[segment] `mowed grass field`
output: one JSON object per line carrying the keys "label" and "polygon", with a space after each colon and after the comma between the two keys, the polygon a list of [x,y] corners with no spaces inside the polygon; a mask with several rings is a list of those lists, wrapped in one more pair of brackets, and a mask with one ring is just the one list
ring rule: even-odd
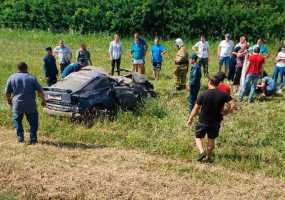
{"label": "mowed grass field", "polygon": [[[96,122],[93,127],[87,128],[79,124],[73,124],[68,121],[46,115],[42,112],[42,108],[38,107],[40,114],[40,121],[39,138],[43,137],[62,143],[79,143],[98,144],[116,148],[135,149],[145,153],[149,153],[194,162],[197,153],[194,142],[193,129],[186,128],[185,123],[188,115],[187,92],[174,93],[174,82],[173,73],[174,69],[173,60],[176,51],[173,40],[160,42],[168,48],[168,53],[163,64],[161,80],[157,82],[152,81],[152,70],[149,53],[146,59],[147,76],[153,83],[160,98],[148,100],[140,113],[136,114],[125,112],[120,112],[116,120]],[[217,141],[216,158],[213,166],[222,167],[240,173],[255,173],[270,177],[274,177],[284,181],[285,175],[285,97],[275,97],[265,101],[258,97],[254,104],[238,104],[238,110],[224,119],[220,134]],[[42,59],[45,53],[44,48],[48,46],[54,47],[61,38],[72,49],[74,54],[81,41],[87,44],[91,52],[94,65],[110,70],[110,62],[108,58],[108,46],[113,36],[100,34],[96,35],[62,34],[56,34],[45,32],[14,31],[6,29],[0,29],[0,36],[1,49],[0,54],[0,79],[1,91],[4,91],[5,83],[8,77],[16,71],[16,65],[20,60],[28,63],[30,73],[36,75],[40,82],[45,85],[42,69]],[[10,110],[5,101],[4,95],[0,96],[0,127],[12,128]],[[128,55],[131,38],[123,38],[124,52],[122,63],[122,67],[131,69],[131,60]],[[210,64],[209,68],[211,73],[215,73],[217,69],[217,62],[216,53],[218,42],[210,42],[211,50]],[[266,63],[266,69],[268,73],[272,73],[274,56],[270,56]],[[278,44],[270,45],[270,52],[275,55]],[[186,45],[191,53],[192,42],[188,41]],[[203,85],[202,89],[206,89],[206,79],[203,79]],[[152,41],[147,41],[150,46]]]}

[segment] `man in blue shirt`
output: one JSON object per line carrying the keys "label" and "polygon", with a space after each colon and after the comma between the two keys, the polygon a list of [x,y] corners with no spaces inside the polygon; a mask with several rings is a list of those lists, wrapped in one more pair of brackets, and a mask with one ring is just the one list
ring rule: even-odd
{"label": "man in blue shirt", "polygon": [[164,46],[160,44],[160,40],[157,36],[154,41],[154,45],[151,47],[151,51],[153,67],[153,75],[155,80],[159,80],[161,67],[163,59],[163,57],[166,53],[167,52]]}
{"label": "man in blue shirt", "polygon": [[6,96],[8,103],[12,108],[13,118],[13,122],[16,129],[17,133],[18,142],[23,143],[24,141],[24,130],[22,125],[22,121],[25,114],[30,126],[30,144],[34,144],[37,143],[38,118],[38,113],[37,111],[35,98],[36,98],[35,92],[37,91],[42,100],[42,104],[44,107],[46,103],[45,101],[44,94],[42,88],[35,77],[28,73],[28,67],[26,63],[22,62],[18,64],[18,72],[10,76],[7,82],[5,92],[6,92]]}
{"label": "man in blue shirt", "polygon": [[270,77],[266,75],[266,76],[263,77],[262,80],[261,84],[257,85],[257,88],[262,90],[265,96],[272,96],[276,94],[277,89],[275,81]]}
{"label": "man in blue shirt", "polygon": [[43,69],[46,80],[47,85],[50,86],[56,83],[57,81],[58,70],[56,64],[56,60],[54,56],[53,55],[52,49],[51,47],[47,47],[46,50],[47,54],[44,58],[43,60],[44,62]]}
{"label": "man in blue shirt", "polygon": [[249,48],[249,52],[252,54],[254,49],[257,47],[261,48],[260,49],[260,54],[265,57],[268,57],[269,52],[268,49],[267,45],[265,43],[264,39],[260,38],[261,39],[258,39],[256,44]]}
{"label": "man in blue shirt", "polygon": [[63,71],[61,75],[63,79],[64,78],[70,74],[74,72],[76,72],[80,70],[84,67],[88,65],[88,64],[87,60],[83,59],[80,59],[78,63],[75,63],[68,65]]}

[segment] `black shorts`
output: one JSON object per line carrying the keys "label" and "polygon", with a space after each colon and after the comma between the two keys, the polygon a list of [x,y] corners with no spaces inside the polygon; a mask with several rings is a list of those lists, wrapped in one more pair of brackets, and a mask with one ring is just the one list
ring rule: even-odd
{"label": "black shorts", "polygon": [[195,134],[196,138],[204,138],[206,134],[209,139],[214,139],[218,137],[219,136],[220,124],[206,124],[198,122],[196,126]]}
{"label": "black shorts", "polygon": [[236,67],[235,75],[234,78],[233,85],[240,85],[240,81],[242,73],[242,67]]}
{"label": "black shorts", "polygon": [[153,62],[153,70],[160,71],[161,69],[161,67],[162,63],[160,62]]}

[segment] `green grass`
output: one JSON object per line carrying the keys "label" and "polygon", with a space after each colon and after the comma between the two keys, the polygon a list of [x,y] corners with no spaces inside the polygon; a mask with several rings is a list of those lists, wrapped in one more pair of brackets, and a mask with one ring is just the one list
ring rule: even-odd
{"label": "green grass", "polygon": [[[40,136],[46,136],[62,142],[73,142],[96,143],[112,146],[137,149],[146,152],[164,155],[176,158],[193,159],[197,152],[194,143],[193,130],[186,128],[185,123],[188,115],[187,106],[187,92],[183,92],[173,95],[174,87],[173,73],[174,69],[173,60],[175,53],[174,41],[162,41],[168,50],[168,54],[163,64],[161,81],[153,83],[159,95],[158,99],[149,100],[140,114],[136,115],[126,112],[119,113],[118,119],[111,121],[98,122],[92,128],[88,129],[81,125],[68,123],[68,120],[61,120],[43,114],[40,107]],[[217,144],[215,165],[222,166],[238,171],[251,173],[255,172],[262,173],[268,176],[285,178],[285,125],[284,121],[285,105],[283,97],[277,97],[269,101],[257,101],[251,105],[239,105],[239,110],[233,114],[225,118]],[[29,64],[31,73],[36,75],[42,84],[44,84],[42,69],[42,58],[45,53],[43,49],[48,46],[56,46],[58,39],[64,39],[72,49],[74,54],[81,42],[87,43],[92,54],[94,65],[103,67],[109,71],[110,66],[107,54],[108,46],[111,36],[105,35],[55,34],[44,32],[11,31],[3,28],[0,32],[0,42],[2,48],[0,52],[0,83],[2,92],[9,75],[16,71],[15,65],[20,61],[25,61]],[[11,127],[11,113],[2,96],[0,100],[0,126]],[[131,68],[131,62],[127,54],[131,39],[126,37],[123,41],[125,53],[122,62],[123,68]],[[217,60],[215,55],[217,42],[210,42],[211,48],[210,72],[214,73],[217,68]],[[266,70],[271,74],[273,66],[273,56],[266,61]],[[151,80],[151,67],[149,54],[146,61],[147,74]],[[273,55],[277,45],[269,45]],[[192,42],[187,42],[187,48],[191,50]],[[205,86],[207,80],[202,80]]]}

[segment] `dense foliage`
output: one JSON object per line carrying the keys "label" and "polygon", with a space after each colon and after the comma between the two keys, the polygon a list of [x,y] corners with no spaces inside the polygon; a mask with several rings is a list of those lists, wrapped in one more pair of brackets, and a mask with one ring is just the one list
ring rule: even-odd
{"label": "dense foliage", "polygon": [[250,35],[254,37],[262,36],[268,38],[280,38],[284,36],[285,24],[284,0],[177,0],[115,0],[71,0],[67,1],[51,0],[2,0],[0,3],[0,22],[2,26],[14,28],[37,29],[56,31],[75,31],[83,33],[98,32],[119,32],[122,34],[128,34],[136,30],[144,33],[148,35],[152,35],[156,33],[165,37],[187,36],[188,38],[195,37],[201,32],[206,32],[209,37],[216,37],[226,32],[231,32],[235,38],[242,34]]}

